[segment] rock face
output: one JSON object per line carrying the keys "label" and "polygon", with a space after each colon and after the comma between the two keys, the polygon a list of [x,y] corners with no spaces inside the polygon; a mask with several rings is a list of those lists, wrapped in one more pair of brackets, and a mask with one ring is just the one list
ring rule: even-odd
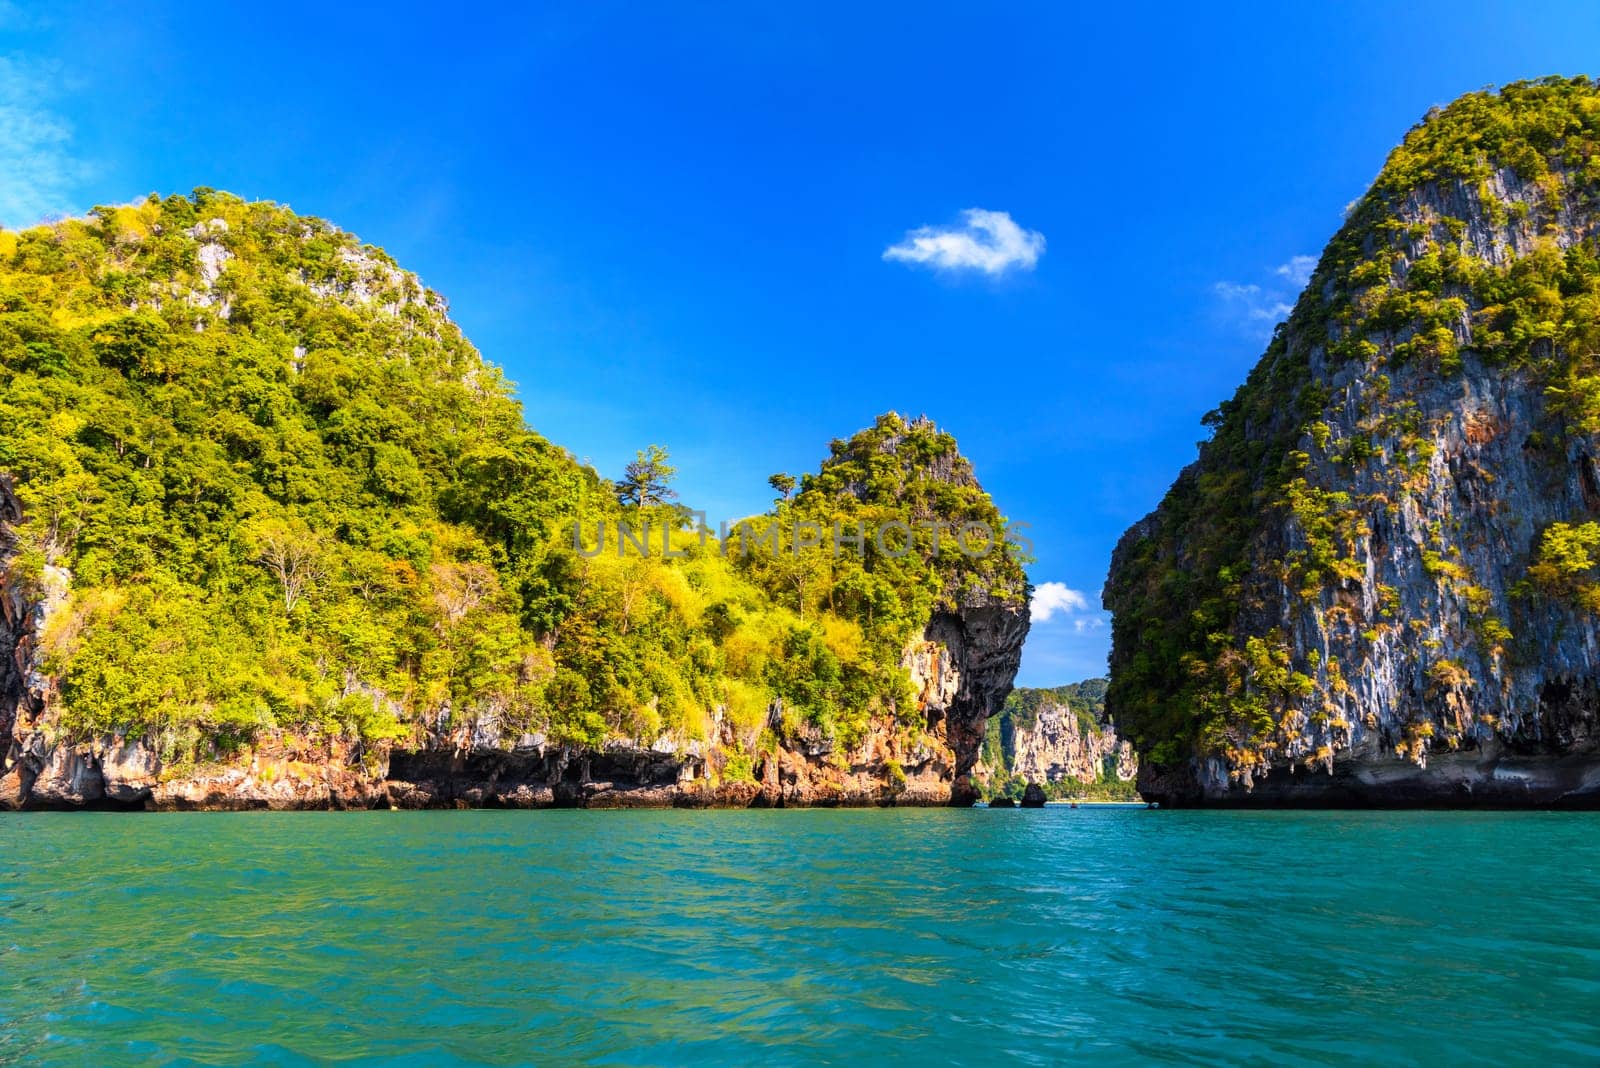
{"label": "rock face", "polygon": [[1137,762],[1130,743],[1120,740],[1112,726],[1096,724],[1086,728],[1075,711],[1062,705],[1052,703],[1041,706],[1031,727],[1014,735],[1015,754],[1011,772],[1035,783],[1051,783],[1064,781],[1093,782],[1100,778],[1109,765],[1120,780],[1132,780],[1136,774]]}
{"label": "rock face", "polygon": [[1055,792],[1078,792],[1081,787],[1133,782],[1139,765],[1131,743],[1119,737],[1114,723],[1105,714],[1106,679],[1095,678],[1054,688],[1017,688],[1012,691],[998,717],[988,725],[978,775],[991,793],[1017,792],[1030,783],[1064,788]]}
{"label": "rock face", "polygon": [[[971,778],[983,743],[987,719],[999,712],[1013,685],[1029,623],[1026,610],[1000,604],[981,604],[965,608],[959,613],[940,613],[930,622],[925,635],[926,644],[946,650],[940,660],[944,670],[937,693],[931,696],[926,688],[922,704],[929,717],[930,728],[936,735],[942,732],[952,755],[951,804],[969,804],[979,796]],[[918,680],[918,672],[913,670],[914,685]]]}
{"label": "rock face", "polygon": [[[1140,793],[1165,805],[1283,805],[1600,806],[1600,623],[1592,594],[1596,559],[1582,550],[1583,533],[1600,512],[1600,421],[1594,417],[1595,235],[1600,226],[1596,176],[1586,164],[1600,92],[1584,80],[1518,86],[1462,99],[1414,130],[1330,246],[1291,316],[1240,394],[1207,420],[1217,431],[1157,510],[1122,537],[1104,596],[1115,617],[1109,709],[1141,750]],[[1550,538],[1574,528],[1578,547]]]}

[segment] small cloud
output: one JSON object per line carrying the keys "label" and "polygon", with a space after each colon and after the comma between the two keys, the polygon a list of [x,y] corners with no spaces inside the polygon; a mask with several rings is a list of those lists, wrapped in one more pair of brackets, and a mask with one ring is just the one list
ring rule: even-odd
{"label": "small cloud", "polygon": [[1060,582],[1042,582],[1034,588],[1031,604],[1031,619],[1035,626],[1030,630],[1023,657],[1027,685],[1058,685],[1067,681],[1105,674],[1111,616],[1098,607],[1099,593],[1087,594]]}
{"label": "small cloud", "polygon": [[1088,600],[1082,592],[1074,590],[1059,582],[1044,582],[1035,587],[1030,604],[1031,620],[1042,624],[1058,614],[1063,615],[1088,610]]}
{"label": "small cloud", "polygon": [[1214,290],[1236,315],[1252,323],[1276,323],[1288,315],[1293,306],[1257,285],[1219,282],[1214,285]]}
{"label": "small cloud", "polygon": [[1007,213],[973,208],[962,212],[963,225],[948,227],[921,227],[908,232],[902,242],[884,250],[883,259],[951,271],[974,270],[996,277],[1011,269],[1032,270],[1046,247],[1043,233],[1022,229]]}
{"label": "small cloud", "polygon": [[70,127],[44,104],[51,87],[60,83],[59,72],[47,66],[0,55],[0,157],[7,161],[0,173],[0,224],[21,228],[71,210],[71,191],[82,170],[69,151]]}
{"label": "small cloud", "polygon": [[1309,281],[1318,260],[1309,255],[1296,255],[1269,271],[1271,279],[1261,284],[1220,281],[1213,284],[1213,292],[1217,296],[1225,314],[1253,336],[1267,336],[1274,325],[1283,320],[1292,312],[1294,299]]}
{"label": "small cloud", "polygon": [[1287,279],[1295,286],[1303,287],[1309,282],[1317,264],[1316,258],[1308,255],[1295,255],[1286,263],[1277,267],[1274,273]]}

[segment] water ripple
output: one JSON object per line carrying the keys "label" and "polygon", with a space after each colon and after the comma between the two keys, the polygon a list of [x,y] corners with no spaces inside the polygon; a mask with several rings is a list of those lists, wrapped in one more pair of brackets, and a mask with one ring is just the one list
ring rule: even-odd
{"label": "water ripple", "polygon": [[1057,1063],[1082,1056],[1104,1064],[1296,1064],[1600,1060],[1600,933],[1591,922],[1600,887],[1600,840],[1585,815],[1200,813],[1049,809],[1042,812],[952,811],[633,813],[41,814],[0,818],[0,1059],[70,1064],[612,1064]]}

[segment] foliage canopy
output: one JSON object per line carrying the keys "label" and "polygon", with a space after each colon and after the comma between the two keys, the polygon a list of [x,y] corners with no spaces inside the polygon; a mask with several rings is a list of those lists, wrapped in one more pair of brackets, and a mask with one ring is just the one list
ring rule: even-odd
{"label": "foliage canopy", "polygon": [[[737,749],[755,747],[777,702],[784,730],[818,727],[849,741],[877,712],[917,721],[901,653],[936,604],[980,587],[1020,603],[1027,591],[1019,564],[1002,554],[978,563],[921,550],[891,561],[866,553],[728,554],[687,526],[672,498],[667,450],[651,445],[615,485],[526,427],[508,382],[463,339],[441,300],[379,251],[322,221],[204,188],[20,232],[0,231],[0,475],[13,486],[25,519],[11,531],[10,582],[69,589],[41,640],[47,669],[59,679],[61,725],[71,732],[152,731],[191,749],[243,741],[264,728],[336,733],[368,740],[542,734],[572,742],[711,738],[725,722]],[[947,435],[889,414],[835,451],[799,494],[753,522],[780,526],[868,517],[999,518]],[[573,529],[653,521],[678,555],[578,551]]]}

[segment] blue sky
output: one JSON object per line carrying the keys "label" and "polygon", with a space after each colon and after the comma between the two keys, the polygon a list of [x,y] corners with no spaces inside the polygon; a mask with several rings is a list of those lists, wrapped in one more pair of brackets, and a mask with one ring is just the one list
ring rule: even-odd
{"label": "blue sky", "polygon": [[[1203,433],[1198,419],[1241,382],[1307,267],[1400,137],[1431,106],[1488,84],[1553,73],[1592,73],[1600,53],[1600,9],[1585,4],[1348,4],[1317,12],[1266,4],[1221,12],[1162,5],[826,5],[569,4],[438,12],[424,6],[254,5],[235,11],[201,5],[0,4],[0,218],[10,225],[205,184],[323,216],[388,251],[447,297],[467,334],[518,383],[532,425],[611,475],[648,442],[672,449],[685,499],[719,517],[767,507],[766,475],[815,469],[827,445],[889,409],[928,414],[954,433],[1007,515],[1030,523],[1049,614],[1035,622],[1019,682],[1044,686],[1103,672],[1108,633],[1097,599],[1116,537],[1156,503]],[[979,255],[937,232],[978,221],[1000,235],[1000,250]]]}

